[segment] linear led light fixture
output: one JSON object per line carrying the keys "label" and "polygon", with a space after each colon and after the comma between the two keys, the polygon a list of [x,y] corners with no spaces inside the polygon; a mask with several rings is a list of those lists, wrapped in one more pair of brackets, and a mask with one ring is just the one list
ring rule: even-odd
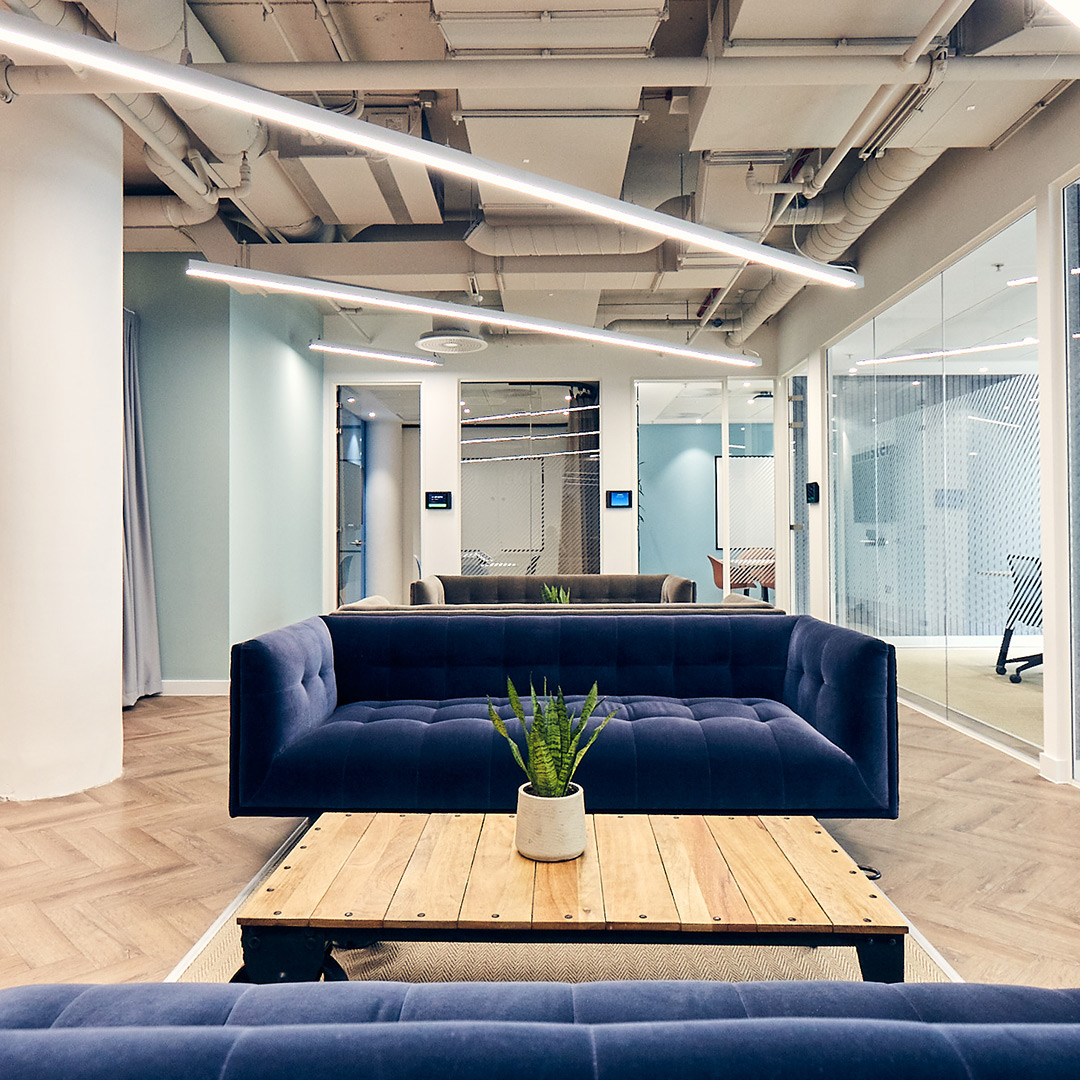
{"label": "linear led light fixture", "polygon": [[33,19],[0,11],[0,41],[60,59],[72,65],[107,72],[158,90],[180,94],[366,150],[408,160],[440,172],[453,174],[586,214],[788,272],[812,280],[845,288],[862,287],[863,279],[854,272],[713,229],[468,154],[461,151],[329,111],[264,90],[143,55],[114,44],[43,25]]}
{"label": "linear led light fixture", "polygon": [[596,448],[589,449],[557,452],[490,457],[462,458],[460,464],[482,463],[502,461],[533,460],[567,456],[578,456],[588,454],[596,455],[598,452]]}
{"label": "linear led light fixture", "polygon": [[1037,283],[1038,279],[1037,274],[1011,279],[1006,282],[1006,287],[1014,287],[1028,285]]}
{"label": "linear led light fixture", "polygon": [[546,416],[567,415],[572,412],[592,411],[599,409],[599,405],[568,407],[545,410],[519,412],[462,418],[461,424],[477,424],[499,420]]}
{"label": "linear led light fixture", "polygon": [[442,360],[418,357],[404,354],[390,353],[372,349],[335,344],[320,340],[309,343],[309,349],[337,355],[353,356],[364,358],[435,367],[443,367]]}
{"label": "linear led light fixture", "polygon": [[545,435],[524,435],[465,439],[461,439],[461,445],[472,445],[484,443],[499,443],[523,441],[539,441],[557,439],[571,439],[577,437],[598,436],[599,432],[591,431],[589,432],[567,432]]}
{"label": "linear led light fixture", "polygon": [[1047,0],[1049,6],[1056,10],[1067,19],[1078,26],[1080,26],[1080,0]]}
{"label": "linear led light fixture", "polygon": [[187,274],[194,277],[265,290],[335,300],[345,304],[432,315],[436,317],[453,316],[455,320],[570,338],[593,343],[619,346],[647,352],[756,368],[761,361],[736,353],[707,352],[688,347],[640,338],[604,330],[561,323],[543,318],[414,297],[369,288],[208,263],[193,259],[188,262]]}
{"label": "linear led light fixture", "polygon": [[1018,341],[967,347],[948,350],[937,350],[891,357],[868,359],[856,361],[856,366],[878,365],[891,363],[967,355],[1025,347],[1038,344],[1038,339],[1033,337],[1026,337]]}
{"label": "linear led light fixture", "polygon": [[966,419],[999,426],[1016,429],[1020,428],[1019,424],[969,414]]}

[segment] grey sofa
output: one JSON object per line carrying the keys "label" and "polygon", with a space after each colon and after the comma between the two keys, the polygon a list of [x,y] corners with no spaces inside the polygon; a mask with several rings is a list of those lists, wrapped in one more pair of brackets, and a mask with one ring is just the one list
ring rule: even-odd
{"label": "grey sofa", "polygon": [[543,586],[554,586],[570,590],[570,604],[673,603],[693,603],[696,599],[696,582],[675,575],[609,574],[581,574],[577,575],[433,575],[410,583],[410,604],[417,605],[529,604],[543,602]]}

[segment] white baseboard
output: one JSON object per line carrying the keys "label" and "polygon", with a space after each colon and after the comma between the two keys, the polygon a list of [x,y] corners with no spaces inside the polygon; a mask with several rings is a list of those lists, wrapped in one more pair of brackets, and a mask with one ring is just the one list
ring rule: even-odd
{"label": "white baseboard", "polygon": [[162,696],[228,696],[230,684],[228,679],[222,680],[162,680]]}

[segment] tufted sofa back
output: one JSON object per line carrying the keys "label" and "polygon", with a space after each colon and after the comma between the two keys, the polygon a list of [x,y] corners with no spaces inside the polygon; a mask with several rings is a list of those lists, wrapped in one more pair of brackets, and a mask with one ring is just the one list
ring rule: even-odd
{"label": "tufted sofa back", "polygon": [[582,574],[578,575],[502,575],[484,576],[462,575],[436,575],[412,583],[410,587],[410,604],[514,604],[543,602],[543,586],[552,585],[570,590],[570,604],[657,603],[693,603],[696,599],[696,582],[675,575],[609,574]]}
{"label": "tufted sofa back", "polygon": [[428,613],[415,615],[324,615],[333,644],[339,705],[361,700],[434,699],[504,695],[507,676],[523,691],[532,681],[539,691],[544,681],[568,694],[585,694],[594,681],[605,695],[642,694],[678,697],[783,697],[790,638],[801,617],[779,616],[762,619],[751,616],[627,614],[583,615],[439,615]]}

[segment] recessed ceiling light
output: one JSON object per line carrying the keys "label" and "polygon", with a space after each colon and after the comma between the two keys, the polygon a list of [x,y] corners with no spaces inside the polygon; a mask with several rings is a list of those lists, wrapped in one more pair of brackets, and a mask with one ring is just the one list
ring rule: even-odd
{"label": "recessed ceiling light", "polygon": [[350,397],[346,399],[347,403],[352,404],[356,402],[356,398],[354,397]]}
{"label": "recessed ceiling light", "polygon": [[[186,272],[194,277],[275,292],[337,300],[349,305],[430,314],[438,317],[453,316],[462,322],[496,326],[667,355],[751,367],[759,367],[761,360],[738,353],[710,352],[594,328],[573,325],[537,317],[419,298],[362,287],[190,260]],[[411,362],[423,362],[414,357]]]}
{"label": "recessed ceiling light", "polygon": [[376,417],[376,413],[372,411],[368,412],[368,418],[371,419],[375,419]]}
{"label": "recessed ceiling light", "polygon": [[41,24],[27,17],[0,11],[0,41],[59,58],[70,64],[116,75],[143,85],[183,95],[346,144],[381,153],[583,213],[734,256],[843,288],[861,288],[862,278],[846,268],[819,263],[798,254],[781,251],[764,244],[474,156],[469,153],[201,71],[142,55],[114,44]]}

